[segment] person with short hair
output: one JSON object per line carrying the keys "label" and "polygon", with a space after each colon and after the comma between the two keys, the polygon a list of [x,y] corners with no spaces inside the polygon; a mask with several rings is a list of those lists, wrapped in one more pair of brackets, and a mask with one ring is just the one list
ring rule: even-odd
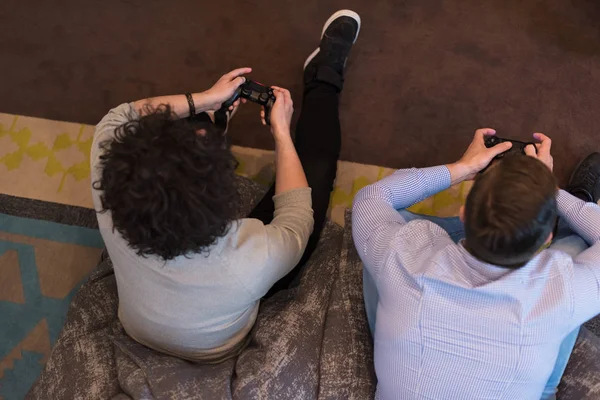
{"label": "person with short hair", "polygon": [[[222,106],[246,80],[251,68],[239,68],[224,75],[208,90],[192,94],[158,97],[123,104],[111,110],[96,127],[91,153],[94,206],[98,213],[98,225],[114,267],[119,297],[119,318],[126,332],[134,339],[152,349],[196,362],[215,363],[237,356],[249,342],[249,334],[256,320],[261,299],[296,283],[304,265],[315,249],[325,222],[328,205],[336,174],[341,142],[341,130],[338,111],[339,95],[343,87],[345,62],[359,33],[360,17],[350,10],[339,10],[328,19],[322,31],[320,45],[305,61],[302,112],[297,124],[295,142],[291,135],[293,104],[289,90],[273,86],[275,101],[270,113],[271,132],[275,143],[276,178],[274,184],[246,219],[238,216],[241,205],[235,173],[236,162],[222,129],[213,123],[210,113],[222,114]],[[228,121],[240,104],[239,99],[230,107]]]}
{"label": "person with short hair", "polygon": [[[361,190],[355,198],[353,208],[353,237],[364,266],[364,299],[370,329],[373,336],[378,399],[553,399],[575,342],[580,325],[600,313],[600,207],[596,204],[600,194],[600,153],[591,154],[576,169],[566,190],[559,190],[552,172],[551,139],[542,134],[533,134],[538,144],[525,147],[526,155],[507,154],[492,163],[495,158],[510,149],[511,143],[506,141],[488,149],[484,143],[484,135],[496,135],[493,129],[480,129],[462,158],[457,163],[420,169],[403,169],[384,179]],[[453,185],[469,179],[476,179],[458,218],[439,218],[410,213],[406,208]]]}

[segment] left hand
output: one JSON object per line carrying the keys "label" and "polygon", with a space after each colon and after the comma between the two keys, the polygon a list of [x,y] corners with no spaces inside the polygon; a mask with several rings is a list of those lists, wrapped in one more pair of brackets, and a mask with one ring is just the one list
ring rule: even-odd
{"label": "left hand", "polygon": [[465,180],[471,180],[482,170],[489,165],[492,160],[498,155],[508,150],[512,147],[512,143],[508,142],[504,142],[487,149],[484,143],[484,136],[495,135],[496,131],[489,128],[477,129],[471,143],[459,161],[453,164],[448,165],[451,175],[452,185],[456,184]]}
{"label": "left hand", "polygon": [[[222,105],[222,103],[231,98],[238,87],[246,81],[246,78],[241,75],[250,73],[253,69],[246,67],[236,69],[224,75],[208,90],[202,93],[202,109],[208,111],[216,111],[220,109]],[[232,112],[239,104],[238,100],[234,105],[229,108]]]}
{"label": "left hand", "polygon": [[[272,108],[270,116],[271,130],[276,140],[282,136],[290,137],[290,129],[293,112],[294,112],[293,103],[290,92],[286,89],[276,86],[272,86],[274,97],[275,95],[276,100]],[[264,106],[260,114],[263,125],[266,125]]]}
{"label": "left hand", "polygon": [[547,136],[541,133],[534,133],[533,135],[536,140],[540,141],[540,143],[536,143],[534,149],[533,145],[527,145],[525,148],[525,153],[529,156],[537,159],[544,163],[552,172],[553,170],[553,158],[551,154],[551,147],[552,143],[551,139]]}

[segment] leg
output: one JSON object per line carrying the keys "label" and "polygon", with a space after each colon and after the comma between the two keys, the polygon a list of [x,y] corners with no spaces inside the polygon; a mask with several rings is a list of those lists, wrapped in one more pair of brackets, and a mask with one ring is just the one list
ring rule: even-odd
{"label": "leg", "polygon": [[400,210],[399,212],[407,222],[411,221],[415,219],[422,219],[430,221],[438,225],[447,232],[452,240],[456,243],[464,238],[464,226],[462,222],[458,217],[449,217],[445,218],[433,216],[429,216],[420,214],[413,213],[409,211],[405,210]]}
{"label": "leg", "polygon": [[550,247],[551,249],[563,251],[568,254],[573,258],[583,251],[588,248],[587,243],[580,237],[573,232],[563,218],[560,218],[557,225],[556,234]]}
{"label": "leg", "polygon": [[[312,203],[314,215],[314,229],[308,241],[304,254],[295,268],[287,275],[275,284],[269,292],[271,294],[288,287],[298,276],[306,262],[315,250],[326,219],[327,210],[337,171],[337,163],[341,146],[341,130],[338,111],[338,94],[335,87],[323,82],[312,82],[306,86],[302,106],[302,111],[297,125],[295,142],[297,151],[309,184],[312,190]],[[265,219],[273,216],[273,203],[271,198],[274,193],[274,187],[269,192],[253,213],[260,215]]]}
{"label": "leg", "polygon": [[374,280],[368,270],[363,267],[363,288],[364,302],[367,319],[372,338],[374,338],[376,322],[376,314],[378,305],[378,301],[379,297],[377,288]]}
{"label": "leg", "polygon": [[543,392],[541,400],[548,400],[556,398],[556,389],[560,383],[572,352],[578,336],[580,328],[578,327],[567,336],[560,345],[559,351],[554,368]]}
{"label": "leg", "polygon": [[[324,223],[329,201],[330,193],[333,188],[341,144],[341,130],[338,111],[338,96],[334,87],[328,84],[319,82],[312,82],[305,87],[302,110],[296,129],[296,148],[310,187],[312,188],[312,198],[315,222],[315,227],[309,241],[305,255],[313,251]],[[273,219],[274,206],[272,199],[276,189],[272,185],[268,192],[250,214],[248,218],[257,218],[267,225]]]}
{"label": "leg", "polygon": [[[341,145],[341,131],[338,108],[339,102],[338,96],[343,87],[343,72],[346,59],[359,31],[360,19],[357,14],[347,10],[343,10],[334,14],[326,23],[323,29],[322,38],[319,48],[309,56],[305,64],[304,81],[305,85],[303,97],[302,110],[296,129],[295,145],[309,185],[312,189],[312,203],[314,215],[314,229],[308,241],[304,254],[296,267],[272,287],[267,296],[287,287],[296,279],[306,262],[315,250],[325,223],[327,211],[337,171],[337,166]],[[250,215],[251,218],[257,218],[268,224],[273,217],[274,208],[272,198],[274,191],[273,186]]]}
{"label": "leg", "polygon": [[312,82],[305,87],[302,111],[296,130],[296,147],[306,175],[308,183],[312,190],[312,199],[314,214],[314,229],[300,263],[305,263],[315,249],[324,225],[337,171],[337,163],[341,147],[341,131],[338,107],[339,102],[336,88],[330,84],[319,82]]}

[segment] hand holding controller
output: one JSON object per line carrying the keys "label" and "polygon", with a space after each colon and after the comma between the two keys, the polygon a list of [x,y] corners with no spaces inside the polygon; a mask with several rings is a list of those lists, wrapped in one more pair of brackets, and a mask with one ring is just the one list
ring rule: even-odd
{"label": "hand holding controller", "polygon": [[234,102],[240,98],[244,98],[263,106],[265,111],[265,122],[270,126],[270,116],[271,110],[275,102],[275,97],[272,88],[265,86],[258,82],[250,80],[246,80],[246,82],[239,86],[237,90],[235,91],[233,96],[222,104],[222,109],[227,110]]}
{"label": "hand holding controller", "polygon": [[551,150],[552,140],[547,136],[542,133],[534,133],[533,136],[539,143],[534,144],[526,146],[525,150],[525,154],[529,156],[537,159],[543,163],[553,172],[553,158],[551,154]]}
{"label": "hand holding controller", "polygon": [[535,143],[531,142],[524,142],[520,141],[501,138],[497,136],[493,135],[484,136],[484,143],[487,148],[490,148],[498,144],[505,142],[512,142],[512,147],[508,150],[496,156],[495,159],[499,159],[503,157],[508,154],[526,154],[525,149],[530,144],[535,147]]}

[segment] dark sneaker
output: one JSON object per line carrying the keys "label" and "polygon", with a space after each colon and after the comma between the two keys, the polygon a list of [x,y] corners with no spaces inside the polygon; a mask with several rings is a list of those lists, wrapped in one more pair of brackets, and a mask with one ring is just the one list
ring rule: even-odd
{"label": "dark sneaker", "polygon": [[[328,19],[323,28],[320,45],[306,60],[304,65],[305,75],[305,84],[315,79],[325,81],[336,86],[341,90],[345,65],[351,49],[359,34],[361,22],[359,15],[355,12],[350,10],[340,10],[335,13]],[[321,67],[327,67],[322,72]]]}
{"label": "dark sneaker", "polygon": [[588,202],[597,202],[600,197],[600,153],[596,152],[586,157],[576,168],[571,177],[568,185],[566,191],[579,198]]}

